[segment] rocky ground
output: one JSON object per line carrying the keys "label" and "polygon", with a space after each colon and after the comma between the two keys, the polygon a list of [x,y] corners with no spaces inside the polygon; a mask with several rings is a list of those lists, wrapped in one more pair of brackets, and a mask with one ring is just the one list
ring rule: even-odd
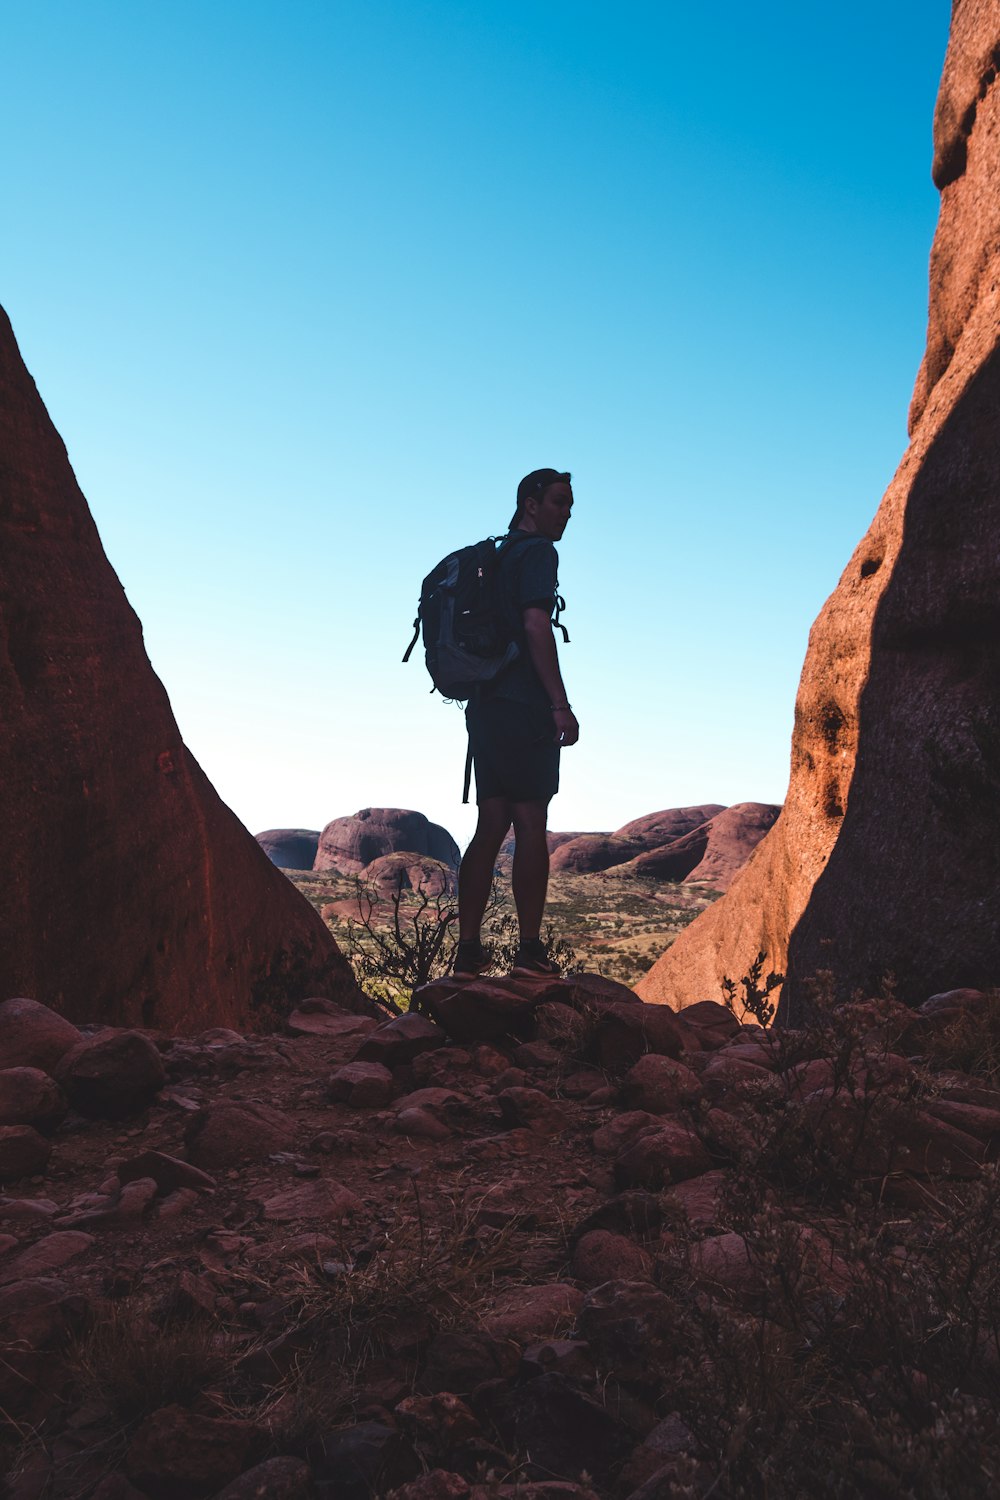
{"label": "rocky ground", "polygon": [[914,1013],[885,998],[830,1009],[819,994],[808,1029],[765,1032],[710,1001],[675,1015],[600,977],[565,981],[440,981],[417,996],[417,1010],[384,1023],[307,1001],[273,1037],[214,1030],[194,1037],[76,1028],[30,1000],[0,1005],[0,1405],[7,1500],[186,1500],[190,1497],[445,1500],[787,1496],[993,1495],[1000,1475],[995,1389],[1000,1367],[1000,1004],[977,991],[936,996]]}

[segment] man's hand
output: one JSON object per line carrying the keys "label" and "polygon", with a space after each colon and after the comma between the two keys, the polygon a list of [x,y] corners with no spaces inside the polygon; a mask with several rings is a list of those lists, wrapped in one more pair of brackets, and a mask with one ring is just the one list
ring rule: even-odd
{"label": "man's hand", "polygon": [[555,725],[556,738],[561,746],[566,747],[576,744],[579,738],[579,724],[571,708],[567,706],[566,708],[553,709],[553,717]]}

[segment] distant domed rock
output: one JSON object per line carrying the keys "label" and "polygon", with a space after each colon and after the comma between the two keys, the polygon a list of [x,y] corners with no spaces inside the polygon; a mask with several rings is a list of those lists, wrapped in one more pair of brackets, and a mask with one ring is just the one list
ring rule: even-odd
{"label": "distant domed rock", "polygon": [[320,837],[313,867],[316,871],[333,870],[346,875],[360,874],[372,861],[384,855],[405,852],[435,859],[456,870],[460,859],[459,849],[451,835],[441,826],[430,822],[422,813],[404,809],[382,808],[364,808],[354,815],[335,819],[326,825]]}
{"label": "distant domed rock", "polygon": [[276,829],[259,833],[255,837],[273,863],[283,869],[296,870],[312,870],[320,837],[319,831],[300,829]]}
{"label": "distant domed rock", "polygon": [[714,816],[681,838],[638,856],[619,869],[619,874],[629,873],[666,880],[705,884],[718,891],[726,890],[755,847],[774,824],[781,810],[777,805],[746,802],[722,809]]}
{"label": "distant domed rock", "polygon": [[[623,866],[645,853],[673,842],[704,824],[724,808],[719,804],[705,804],[694,806],[666,809],[637,818],[612,833],[589,833],[576,836],[561,844],[553,856],[551,865],[552,871],[571,873],[595,873]],[[668,874],[662,878],[677,880],[684,875]],[[686,868],[692,868],[701,857],[700,853]],[[677,862],[678,868],[685,863],[683,858]]]}
{"label": "distant domed rock", "polygon": [[361,880],[376,887],[380,893],[387,894],[398,889],[412,889],[432,897],[444,893],[455,886],[454,868],[441,861],[406,850],[380,856],[359,872]]}
{"label": "distant domed rock", "polygon": [[639,817],[616,830],[613,837],[628,840],[637,840],[642,842],[644,849],[658,848],[684,836],[724,811],[724,804],[703,804],[669,809]]}

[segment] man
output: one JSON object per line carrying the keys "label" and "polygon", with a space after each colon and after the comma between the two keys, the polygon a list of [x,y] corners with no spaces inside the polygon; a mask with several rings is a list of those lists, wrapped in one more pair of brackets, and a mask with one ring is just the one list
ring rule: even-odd
{"label": "man", "polygon": [[569,522],[573,502],[570,473],[541,468],[524,477],[517,489],[517,508],[499,557],[501,597],[510,632],[520,649],[518,658],[469,701],[467,719],[476,777],[478,824],[459,870],[459,940],[454,969],[455,977],[472,977],[490,965],[479,936],[499,849],[513,823],[516,838],[511,881],[521,936],[512,972],[531,976],[559,974],[540,937],[550,867],[546,834],[548,802],[558,789],[560,749],[576,743],[580,732],[561,675],[552,621],[557,599],[557,543]]}

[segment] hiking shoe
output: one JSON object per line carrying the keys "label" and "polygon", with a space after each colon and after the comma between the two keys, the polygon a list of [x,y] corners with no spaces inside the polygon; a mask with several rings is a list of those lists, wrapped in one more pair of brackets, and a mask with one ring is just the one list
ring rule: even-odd
{"label": "hiking shoe", "polygon": [[522,941],[515,955],[512,971],[513,975],[549,977],[559,977],[561,973],[560,966],[549,956],[544,943],[539,939]]}
{"label": "hiking shoe", "polygon": [[478,939],[460,940],[457,946],[452,971],[452,978],[473,978],[489,968],[492,962],[491,958]]}

